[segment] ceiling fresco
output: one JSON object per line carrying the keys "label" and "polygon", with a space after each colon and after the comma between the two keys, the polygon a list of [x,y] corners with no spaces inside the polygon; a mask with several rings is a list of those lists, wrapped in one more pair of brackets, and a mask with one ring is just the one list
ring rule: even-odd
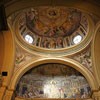
{"label": "ceiling fresco", "polygon": [[83,75],[76,70],[71,67],[70,67],[66,65],[54,63],[48,64],[50,63],[46,64],[40,65],[30,70],[22,76],[22,77],[18,83],[17,87],[16,88],[16,97],[23,98],[75,98],[89,98],[91,93],[91,90],[88,83]]}
{"label": "ceiling fresco", "polygon": [[29,11],[25,12],[26,25],[29,30],[35,34],[42,37],[56,38],[61,37],[68,36],[70,35],[79,27],[81,18],[81,12],[77,11],[79,10],[73,9],[59,8],[55,7],[57,8],[53,7],[54,8],[47,7],[43,7],[41,8],[36,10],[34,9],[30,9]]}
{"label": "ceiling fresco", "polygon": [[[14,25],[10,23],[14,23],[15,20],[18,26],[18,33],[21,34],[21,35],[26,42],[31,44],[32,45],[43,48],[50,49],[56,49],[69,47],[76,44],[73,41],[73,40],[75,37],[75,36],[79,35],[81,36],[81,40],[79,41],[80,43],[82,39],[83,40],[86,35],[88,31],[88,20],[85,14],[79,10],[73,8],[63,7],[55,7],[45,6],[41,7],[34,7],[22,10],[18,12],[17,12],[10,16],[10,21],[8,22],[12,25],[10,26]],[[16,30],[16,26],[15,24],[15,28]],[[18,18],[16,17],[17,15],[18,17]]]}

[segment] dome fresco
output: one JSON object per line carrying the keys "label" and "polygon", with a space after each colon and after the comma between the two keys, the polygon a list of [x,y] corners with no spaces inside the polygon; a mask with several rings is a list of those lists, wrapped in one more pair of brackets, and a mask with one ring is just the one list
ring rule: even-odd
{"label": "dome fresco", "polygon": [[52,64],[46,64],[40,65],[35,68],[33,68],[24,74],[21,78],[17,85],[16,90],[16,97],[31,98],[66,98],[70,99],[81,98],[81,99],[88,98],[90,97],[91,91],[90,87],[87,81],[83,75],[79,72],[71,67],[70,67],[66,65],[54,63],[50,63]]}
{"label": "dome fresco", "polygon": [[[30,45],[36,46],[41,48],[52,49],[57,49],[70,47],[70,46],[78,44],[83,40],[85,36],[88,31],[88,20],[85,13],[84,13],[79,10],[74,8],[62,7],[57,7],[43,6],[41,7],[34,7],[26,9],[19,11],[19,14],[17,11],[17,14],[19,17],[16,22],[17,22],[18,29],[18,33],[21,34],[21,35],[26,42],[27,43],[32,44]],[[81,37],[81,40],[76,39],[75,42],[73,40],[77,35]],[[28,36],[28,37],[25,36],[29,35]]]}
{"label": "dome fresco", "polygon": [[63,8],[64,9],[59,8],[61,9],[55,8],[43,8],[38,10],[32,9],[30,10],[32,11],[28,11],[25,13],[26,23],[27,28],[32,32],[37,35],[43,37],[55,38],[67,36],[71,35],[75,30],[79,27],[81,18],[81,12],[80,12],[76,10],[71,9],[67,10]]}

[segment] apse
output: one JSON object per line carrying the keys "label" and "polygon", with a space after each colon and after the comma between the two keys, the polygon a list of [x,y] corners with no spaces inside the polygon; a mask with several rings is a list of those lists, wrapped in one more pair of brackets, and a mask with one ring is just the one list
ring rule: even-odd
{"label": "apse", "polygon": [[83,99],[90,98],[91,94],[91,89],[85,77],[79,72],[75,69],[69,66],[63,64],[55,63],[46,63],[48,64],[43,64],[35,67],[31,69],[22,76],[17,85],[16,89],[15,94],[17,98],[25,98],[29,99],[36,98],[59,98],[74,99],[78,98]]}

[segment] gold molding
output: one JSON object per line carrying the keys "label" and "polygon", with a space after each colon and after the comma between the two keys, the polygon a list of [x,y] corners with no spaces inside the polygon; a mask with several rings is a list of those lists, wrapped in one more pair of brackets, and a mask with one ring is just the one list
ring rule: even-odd
{"label": "gold molding", "polygon": [[29,70],[30,69],[37,66],[38,65],[48,63],[56,63],[54,62],[63,64],[68,65],[74,68],[84,75],[87,80],[89,83],[92,90],[94,90],[98,87],[97,86],[95,82],[95,79],[93,75],[89,70],[79,63],[78,62],[71,59],[62,57],[63,58],[59,57],[61,58],[57,57],[53,58],[55,57],[48,57],[50,58],[44,57],[45,58],[41,57],[36,59],[31,59],[29,62],[24,64],[17,69],[12,78],[10,84],[8,88],[12,90],[14,90],[15,89],[17,84],[19,80],[23,75],[23,74]]}
{"label": "gold molding", "polygon": [[[91,49],[92,53],[92,57],[93,61],[92,59],[93,65],[94,73],[96,77],[96,79],[98,83],[98,88],[100,85],[100,80],[99,73],[97,67],[98,65],[96,61],[96,57],[95,52],[96,54],[95,48],[95,44],[98,45],[94,42],[96,41],[97,34],[99,34],[98,31],[99,28],[100,30],[100,21],[96,24],[95,29],[95,31],[93,37],[92,44],[91,48],[92,47]],[[99,47],[100,46],[98,46],[98,47]]]}

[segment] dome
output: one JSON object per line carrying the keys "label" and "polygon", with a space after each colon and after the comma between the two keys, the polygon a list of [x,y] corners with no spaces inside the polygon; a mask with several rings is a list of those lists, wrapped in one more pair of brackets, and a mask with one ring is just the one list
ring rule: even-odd
{"label": "dome", "polygon": [[[19,18],[16,18],[17,28],[18,26],[18,32],[21,36],[27,43],[40,48],[49,49],[56,49],[67,48],[73,45],[79,44],[84,38],[86,35],[88,31],[88,20],[85,13],[84,13],[79,10],[74,8],[62,7],[57,7],[44,6],[40,7],[33,7],[22,10],[14,14]],[[27,38],[28,35],[28,40]],[[81,38],[76,38],[79,37]]]}

